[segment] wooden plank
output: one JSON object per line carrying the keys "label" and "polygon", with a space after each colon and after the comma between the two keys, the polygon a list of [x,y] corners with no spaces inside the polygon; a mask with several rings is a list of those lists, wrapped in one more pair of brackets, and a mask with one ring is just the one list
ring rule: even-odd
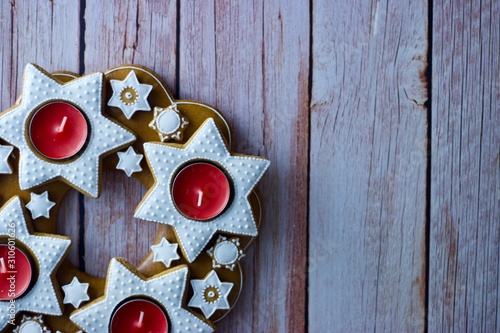
{"label": "wooden plank", "polygon": [[67,196],[64,199],[59,211],[57,226],[56,230],[57,234],[69,236],[72,240],[72,244],[66,258],[76,267],[80,266],[80,260],[82,255],[80,252],[80,242],[83,241],[80,236],[80,196],[79,192],[73,190],[68,192]]}
{"label": "wooden plank", "polygon": [[56,3],[39,1],[26,2],[4,1],[0,7],[1,24],[2,32],[1,36],[0,59],[2,66],[2,76],[0,81],[1,95],[1,109],[3,110],[13,105],[21,90],[22,77],[24,69],[27,63],[31,62],[35,63],[49,71],[64,70],[78,72],[80,59],[79,54],[79,7],[68,6],[69,0],[63,0]]}
{"label": "wooden plank", "polygon": [[500,235],[500,150],[500,69],[498,53],[500,48],[500,3],[496,1],[448,1],[440,0],[434,2],[433,10],[432,123],[431,213],[429,283],[429,331],[468,331],[494,332],[500,330],[500,314],[498,302],[500,291],[499,279]]}
{"label": "wooden plank", "polygon": [[[80,27],[79,17],[80,13],[79,7],[70,5],[71,0],[55,1],[31,1],[25,2],[3,1],[0,7],[1,26],[0,59],[2,74],[0,82],[1,110],[4,110],[12,106],[20,93],[24,68],[29,61],[35,63],[50,71],[62,70],[78,72],[80,61],[79,47]],[[70,193],[62,209],[58,221],[57,229],[58,233],[72,237],[73,243],[68,256],[71,262],[78,265],[78,245],[79,241],[78,224],[78,194]]]}
{"label": "wooden plank", "polygon": [[[104,7],[102,1],[94,0],[87,0],[85,11],[86,30],[85,35],[85,72],[100,71],[126,63],[141,64],[151,68],[165,79],[170,88],[174,88],[176,79],[176,5],[174,1],[165,2],[151,1],[110,1]],[[91,274],[104,277],[111,257],[122,256],[135,265],[145,256],[156,235],[157,227],[155,223],[147,222],[132,218],[135,208],[146,192],[139,182],[130,178],[120,171],[105,172],[103,183],[103,193],[99,199],[85,198],[85,257],[86,271]]]}
{"label": "wooden plank", "polygon": [[307,158],[308,134],[309,8],[308,1],[298,1],[292,6],[280,1],[258,1],[250,2],[214,1],[194,2],[181,2],[180,10],[179,81],[179,95],[183,98],[196,98],[215,105],[229,120],[235,128],[237,152],[267,156],[273,162],[260,187],[266,208],[263,228],[258,241],[243,261],[245,276],[244,289],[238,305],[218,326],[218,332],[305,332],[306,262]]}
{"label": "wooden plank", "polygon": [[426,158],[426,101],[427,1],[342,1],[314,0],[313,5],[313,72],[311,110],[309,288],[309,332],[373,332],[377,331],[410,332],[423,331],[425,326],[426,254],[425,248]]}

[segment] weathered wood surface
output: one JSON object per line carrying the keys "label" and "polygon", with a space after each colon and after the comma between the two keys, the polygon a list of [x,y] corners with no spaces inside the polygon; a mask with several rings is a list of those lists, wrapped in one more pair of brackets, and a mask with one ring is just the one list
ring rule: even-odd
{"label": "weathered wood surface", "polygon": [[[245,288],[237,307],[218,326],[220,332],[267,332],[464,331],[499,331],[498,285],[500,229],[500,81],[500,4],[495,0],[433,1],[432,21],[428,21],[429,1],[298,1],[260,0],[252,2],[212,1],[9,1],[0,3],[1,108],[6,110],[18,96],[23,67],[32,61],[51,71],[63,69],[83,74],[124,63],[138,63],[152,68],[163,77],[176,97],[201,100],[218,107],[234,126],[237,152],[263,155],[272,160],[272,166],[260,187],[267,208],[261,237],[244,260]],[[58,231],[74,238],[70,259],[92,274],[104,276],[110,257],[122,256],[135,263],[145,255],[156,232],[156,224],[133,219],[133,210],[145,192],[140,184],[117,171],[105,173],[102,197],[96,201],[72,192],[62,206]],[[427,60],[428,32],[432,32],[432,52]],[[428,61],[433,71],[426,74]]]}
{"label": "weathered wood surface", "polygon": [[[219,329],[224,332],[303,332],[305,328],[306,267],[305,256],[306,247],[308,103],[309,28],[308,1],[298,1],[292,6],[277,1],[270,3],[256,1],[250,5],[233,1],[201,2],[181,2],[179,53],[180,64],[179,93],[181,98],[200,98],[217,107],[226,115],[234,127],[236,135],[236,151],[251,154],[260,154],[269,158],[273,162],[260,187],[265,199],[265,221],[259,240],[244,261],[244,270],[246,274],[245,289],[239,304],[226,320],[219,324]],[[207,13],[214,13],[215,17],[210,17]]]}
{"label": "weathered wood surface", "polygon": [[500,332],[499,284],[500,234],[500,78],[499,52],[500,48],[500,3],[496,1],[441,1],[434,1],[433,21],[432,78],[432,98],[431,217],[429,265],[429,331],[434,332],[480,332]]}
{"label": "weathered wood surface", "polygon": [[[175,58],[176,42],[176,2],[148,2],[124,1],[109,2],[104,7],[101,0],[86,1],[84,10],[85,28],[84,40],[85,46],[83,63],[85,72],[99,71],[122,64],[129,63],[141,64],[150,67],[164,79],[170,87],[175,87],[176,62]],[[152,244],[158,227],[156,223],[138,220],[133,217],[135,208],[144,196],[146,191],[140,183],[121,172],[104,172],[102,196],[97,200],[89,198],[84,199],[85,216],[84,220],[85,232],[85,264],[86,272],[103,277],[106,275],[108,263],[112,257],[123,257],[135,265],[146,255]]]}
{"label": "weathered wood surface", "polygon": [[309,328],[311,332],[319,332],[329,328],[332,332],[421,331],[425,328],[425,220],[427,111],[424,105],[427,99],[425,74],[427,46],[427,7],[424,1],[397,2],[365,1],[352,1],[341,4],[325,0],[313,2],[313,71],[311,113],[311,137],[309,279]]}

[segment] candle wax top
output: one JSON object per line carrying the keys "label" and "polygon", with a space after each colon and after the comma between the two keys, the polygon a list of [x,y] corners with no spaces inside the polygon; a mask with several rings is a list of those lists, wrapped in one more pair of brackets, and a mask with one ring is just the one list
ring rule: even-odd
{"label": "candle wax top", "polygon": [[33,145],[41,154],[50,159],[58,160],[72,157],[80,151],[86,142],[88,134],[88,129],[87,122],[82,112],[72,105],[64,102],[54,102],[45,105],[36,112],[31,120],[29,131],[30,138]]}
{"label": "candle wax top", "polygon": [[185,166],[176,176],[172,188],[172,194],[174,202],[179,210],[188,217],[193,219],[202,221],[211,219],[219,215],[226,207],[229,201],[231,191],[229,181],[224,172],[212,164],[199,162]]}

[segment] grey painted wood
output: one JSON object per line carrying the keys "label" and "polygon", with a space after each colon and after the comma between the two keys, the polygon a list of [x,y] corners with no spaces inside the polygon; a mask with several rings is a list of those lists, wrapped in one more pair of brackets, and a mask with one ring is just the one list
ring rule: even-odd
{"label": "grey painted wood", "polygon": [[372,332],[379,331],[408,332],[423,331],[425,327],[425,234],[427,114],[424,104],[427,99],[425,76],[427,44],[427,5],[425,1],[394,2],[366,1],[336,2],[313,0],[313,30],[311,124],[309,282],[309,331],[314,332]]}
{"label": "grey painted wood", "polygon": [[500,70],[499,61],[500,39],[500,3],[496,1],[440,1],[434,1],[433,21],[432,122],[431,217],[429,279],[429,331],[484,332],[500,332],[499,290],[500,214]]}

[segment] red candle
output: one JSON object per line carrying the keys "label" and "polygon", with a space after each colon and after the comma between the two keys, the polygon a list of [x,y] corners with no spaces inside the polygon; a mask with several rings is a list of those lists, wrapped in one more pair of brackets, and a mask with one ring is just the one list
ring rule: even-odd
{"label": "red candle", "polygon": [[230,183],[224,172],[213,164],[199,162],[184,167],[176,176],[173,182],[172,191],[173,201],[180,212],[191,219],[204,221],[214,218],[224,211],[228,204],[230,196]]}
{"label": "red candle", "polygon": [[9,246],[1,243],[0,248],[0,300],[9,300],[17,298],[23,295],[30,285],[32,277],[32,269],[30,261],[27,255],[19,249],[13,246]]}
{"label": "red candle", "polygon": [[87,122],[82,112],[72,105],[64,102],[54,102],[45,105],[38,110],[36,112],[32,118],[29,129],[29,136],[33,145],[41,154],[50,159],[56,160],[65,159],[73,156],[79,152],[86,142],[88,134],[88,129]]}
{"label": "red candle", "polygon": [[116,309],[111,319],[111,333],[121,333],[125,332],[130,333],[168,333],[169,329],[168,320],[166,315],[162,308],[155,303],[149,300],[137,298],[126,302]]}

